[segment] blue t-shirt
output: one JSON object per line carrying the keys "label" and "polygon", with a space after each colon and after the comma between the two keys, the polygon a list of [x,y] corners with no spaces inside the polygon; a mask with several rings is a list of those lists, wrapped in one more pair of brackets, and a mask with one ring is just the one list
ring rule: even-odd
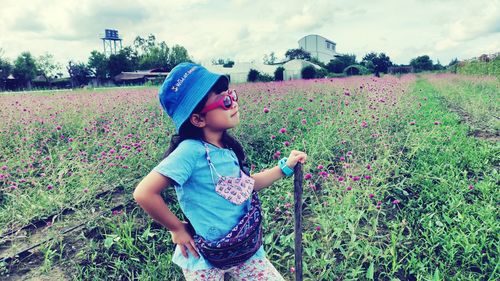
{"label": "blue t-shirt", "polygon": [[[201,140],[188,139],[181,142],[176,149],[158,164],[153,170],[173,180],[178,201],[181,209],[193,226],[197,234],[208,240],[217,240],[225,236],[239,221],[249,209],[251,205],[251,198],[247,199],[242,205],[237,205],[227,200],[215,191],[214,180],[217,184],[217,174],[213,171],[213,182],[206,155],[204,143],[208,144],[211,160],[220,175],[224,176],[241,177],[241,172],[237,156],[231,149],[225,149]],[[214,267],[200,255],[199,259],[195,258],[186,247],[188,258],[184,258],[178,244],[171,261],[183,268],[194,270],[208,269]],[[265,252],[262,245],[252,258],[265,258]]]}

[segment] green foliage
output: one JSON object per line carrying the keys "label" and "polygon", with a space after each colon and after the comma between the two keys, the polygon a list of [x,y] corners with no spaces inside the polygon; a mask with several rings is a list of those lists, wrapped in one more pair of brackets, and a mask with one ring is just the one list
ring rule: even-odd
{"label": "green foliage", "polygon": [[272,52],[268,55],[264,55],[263,59],[263,63],[266,64],[270,65],[275,63],[277,60],[277,58],[274,52]]}
{"label": "green foliage", "polygon": [[259,71],[251,68],[247,76],[247,81],[250,82],[269,82],[274,80],[274,77],[270,75],[264,73],[260,73]]}
{"label": "green foliage", "polygon": [[228,68],[232,68],[234,66],[235,62],[231,60],[229,60],[223,64],[223,67]]}
{"label": "green foliage", "polygon": [[60,73],[61,69],[61,65],[55,62],[54,59],[53,55],[49,54],[50,53],[45,53],[37,58],[36,61],[36,65],[38,74],[44,77],[46,81],[46,82],[50,83],[53,80],[58,77],[58,73]]}
{"label": "green foliage", "polygon": [[91,55],[88,60],[88,68],[93,72],[91,73],[97,77],[95,78],[101,79],[99,80],[105,79],[109,76],[108,67],[109,61],[105,54],[99,52],[95,50],[91,52]]}
{"label": "green foliage", "polygon": [[320,69],[316,71],[315,79],[316,78],[324,78],[328,76],[328,71],[324,68],[320,68]]}
{"label": "green foliage", "polygon": [[250,82],[256,82],[258,79],[258,77],[260,73],[259,71],[254,69],[250,69],[250,70],[247,76],[247,81]]}
{"label": "green foliage", "polygon": [[283,81],[284,79],[284,69],[285,71],[284,67],[280,66],[278,67],[277,67],[274,73],[274,80],[277,81]]}
{"label": "green foliage", "polygon": [[343,71],[347,66],[342,61],[337,59],[332,59],[327,65],[327,70],[332,73],[342,73]]}
{"label": "green foliage", "polygon": [[316,74],[317,72],[315,67],[311,65],[303,67],[301,71],[301,75],[303,79],[311,79],[316,78]]}
{"label": "green foliage", "polygon": [[69,61],[68,64],[67,69],[71,79],[72,87],[79,87],[88,83],[90,79],[91,74],[91,70],[87,67],[87,65],[81,62],[76,63],[72,61]]}
{"label": "green foliage", "polygon": [[354,65],[350,65],[343,70],[343,74],[344,73],[347,75],[365,75],[370,73],[369,69],[359,64],[352,64]]}
{"label": "green foliage", "polygon": [[461,74],[484,75],[488,75],[495,76],[500,80],[500,56],[497,56],[496,58],[488,62],[482,61],[473,61],[461,62],[453,65],[457,67],[456,72]]}
{"label": "green foliage", "polygon": [[18,79],[29,88],[31,87],[31,81],[36,77],[37,69],[36,62],[30,52],[22,52],[16,59],[14,62],[14,68],[12,69],[12,73],[16,79]]}
{"label": "green foliage", "polygon": [[302,59],[307,60],[311,59],[311,54],[307,51],[301,48],[296,48],[298,49],[290,49],[285,53],[285,57],[289,60],[296,59]]}
{"label": "green foliage", "polygon": [[434,66],[432,61],[428,55],[424,55],[415,58],[410,61],[410,65],[413,67],[415,72],[429,71],[434,70]]}
{"label": "green foliage", "polygon": [[[5,85],[7,77],[11,74],[12,69],[12,65],[8,60],[3,58],[0,56],[0,90],[5,89]],[[1,55],[1,51],[0,54]]]}
{"label": "green foliage", "polygon": [[360,64],[367,68],[370,72],[378,74],[379,72],[387,73],[388,66],[389,67],[393,65],[393,64],[389,57],[384,53],[378,53],[380,54],[373,52],[366,54],[363,58]]}
{"label": "green foliage", "polygon": [[125,47],[116,54],[110,54],[108,64],[109,76],[113,77],[123,72],[132,71],[137,69],[138,63],[138,58],[135,53],[131,47]]}

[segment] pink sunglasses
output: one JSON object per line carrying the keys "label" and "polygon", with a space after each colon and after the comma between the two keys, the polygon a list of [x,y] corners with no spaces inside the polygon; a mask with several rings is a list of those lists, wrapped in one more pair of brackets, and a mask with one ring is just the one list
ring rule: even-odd
{"label": "pink sunglasses", "polygon": [[220,94],[223,98],[216,99],[218,100],[206,106],[202,109],[201,113],[205,113],[209,111],[213,110],[219,107],[221,107],[225,110],[229,110],[232,106],[234,102],[238,101],[238,97],[236,92],[234,89],[230,89],[226,91],[225,91]]}

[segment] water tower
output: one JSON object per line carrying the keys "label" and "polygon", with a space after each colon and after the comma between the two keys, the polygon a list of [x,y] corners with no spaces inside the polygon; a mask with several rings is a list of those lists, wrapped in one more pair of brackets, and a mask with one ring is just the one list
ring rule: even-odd
{"label": "water tower", "polygon": [[119,43],[119,48],[121,51],[122,47],[122,40],[119,36],[117,30],[107,29],[105,29],[105,34],[103,38],[101,38],[103,41],[104,53],[106,56],[117,53],[117,40]]}

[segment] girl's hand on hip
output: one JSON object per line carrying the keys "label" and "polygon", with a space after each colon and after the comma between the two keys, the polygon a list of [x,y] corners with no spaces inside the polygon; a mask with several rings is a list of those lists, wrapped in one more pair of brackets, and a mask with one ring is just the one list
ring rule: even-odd
{"label": "girl's hand on hip", "polygon": [[292,169],[295,167],[298,162],[303,163],[301,164],[305,163],[305,162],[307,158],[307,154],[303,152],[295,150],[292,150],[287,160],[286,165]]}
{"label": "girl's hand on hip", "polygon": [[192,235],[189,233],[188,228],[188,223],[183,221],[182,223],[184,227],[176,231],[170,231],[172,238],[172,242],[179,245],[183,256],[186,258],[188,257],[186,250],[186,248],[197,258],[199,258],[199,255],[197,251],[196,252],[196,247]]}

